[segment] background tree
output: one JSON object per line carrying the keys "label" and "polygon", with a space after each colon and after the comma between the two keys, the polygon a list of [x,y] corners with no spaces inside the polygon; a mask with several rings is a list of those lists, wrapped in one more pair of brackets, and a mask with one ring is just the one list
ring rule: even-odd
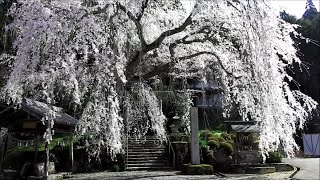
{"label": "background tree", "polygon": [[306,4],[306,8],[305,8],[306,10],[303,15],[302,17],[305,19],[312,19],[316,16],[318,11],[317,10],[315,6],[312,1],[313,0],[307,0]]}
{"label": "background tree", "polygon": [[[10,22],[10,18],[6,16],[6,14],[12,3],[12,0],[2,0],[4,1],[0,1],[1,6],[0,7],[0,55],[1,53],[10,51],[10,50],[12,39],[11,33],[5,33],[5,24]],[[3,61],[5,62],[0,62],[0,87],[2,87],[3,86],[5,82],[5,78],[7,74],[7,65],[8,67],[7,61]]]}
{"label": "background tree", "polygon": [[[295,29],[305,38],[298,38],[292,37],[296,43],[295,44],[298,49],[299,49],[298,56],[302,63],[302,66],[296,65],[289,72],[296,81],[294,84],[292,81],[291,88],[299,90],[311,97],[319,103],[320,101],[320,84],[319,86],[320,78],[320,44],[319,46],[320,38],[320,14],[314,6],[312,1],[307,1],[306,11],[302,17],[298,19],[286,13],[280,13],[281,18],[288,22],[292,24],[296,24],[299,26]],[[318,127],[315,125],[320,120],[316,111],[312,121],[310,121],[311,124],[307,126],[306,131],[313,131]]]}
{"label": "background tree", "polygon": [[225,116],[229,114],[230,109],[236,108],[243,120],[256,120],[261,129],[260,149],[264,152],[277,148],[282,144],[286,153],[291,154],[296,145],[292,137],[297,124],[300,128],[316,105],[314,101],[300,92],[290,90],[287,80],[293,79],[286,73],[285,68],[295,62],[299,63],[290,33],[296,35],[293,26],[277,18],[264,1],[231,1],[227,0],[211,1],[157,1],[151,0],[131,1],[75,0],[69,1],[21,0],[10,7],[9,15],[14,19],[6,28],[15,34],[15,40],[12,47],[14,51],[2,55],[2,59],[9,59],[12,66],[6,84],[1,90],[1,97],[8,103],[20,103],[23,97],[29,97],[71,109],[80,120],[78,130],[80,134],[89,134],[90,139],[87,143],[93,155],[97,155],[102,147],[109,147],[111,155],[122,151],[121,138],[124,132],[124,122],[134,135],[145,135],[150,128],[162,140],[166,137],[164,126],[166,119],[161,110],[160,105],[149,83],[158,80],[161,74],[168,74],[174,79],[201,79],[208,82],[216,82],[223,87]]}

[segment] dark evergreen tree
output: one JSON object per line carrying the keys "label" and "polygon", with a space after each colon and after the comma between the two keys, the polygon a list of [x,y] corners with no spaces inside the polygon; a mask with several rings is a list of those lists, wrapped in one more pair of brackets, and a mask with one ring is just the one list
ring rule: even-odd
{"label": "dark evergreen tree", "polygon": [[296,24],[297,20],[297,18],[295,16],[288,14],[284,9],[281,13],[280,11],[280,15],[281,19],[282,19],[287,22],[292,24]]}
{"label": "dark evergreen tree", "polygon": [[303,18],[306,19],[313,19],[317,14],[317,10],[315,6],[312,1],[313,0],[307,0],[305,9],[306,9],[305,13],[303,14]]}

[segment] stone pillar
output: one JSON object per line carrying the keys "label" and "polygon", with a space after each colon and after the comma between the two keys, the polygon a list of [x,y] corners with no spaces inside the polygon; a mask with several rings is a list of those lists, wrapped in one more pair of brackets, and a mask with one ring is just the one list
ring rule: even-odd
{"label": "stone pillar", "polygon": [[44,169],[45,177],[48,177],[49,175],[48,170],[49,172],[49,160],[50,162],[49,157],[49,144],[47,140],[45,143],[45,149],[46,155],[44,166],[45,164]]}
{"label": "stone pillar", "polygon": [[200,159],[199,144],[199,140],[198,133],[199,129],[198,120],[198,108],[196,107],[191,107],[191,163],[194,164],[200,164]]}

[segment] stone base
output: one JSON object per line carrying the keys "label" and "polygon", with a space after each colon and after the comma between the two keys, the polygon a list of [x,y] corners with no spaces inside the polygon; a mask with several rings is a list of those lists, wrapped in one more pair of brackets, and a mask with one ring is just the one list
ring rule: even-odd
{"label": "stone base", "polygon": [[275,167],[249,167],[246,169],[246,173],[251,174],[263,174],[272,173],[276,172],[276,171]]}
{"label": "stone base", "polygon": [[213,173],[213,167],[212,165],[204,164],[193,165],[189,164],[184,164],[182,170],[182,174],[193,175],[212,175]]}
{"label": "stone base", "polygon": [[261,174],[269,173],[287,171],[291,171],[295,169],[290,165],[285,163],[271,163],[269,164],[235,164],[231,165],[232,172],[235,173],[244,174],[246,173]]}
{"label": "stone base", "polygon": [[276,171],[276,172],[289,171],[293,171],[294,169],[291,165],[284,163],[272,163],[268,164],[269,166],[274,167],[275,167]]}
{"label": "stone base", "polygon": [[241,164],[242,163],[247,163],[256,164],[261,163],[262,159],[261,160],[260,154],[259,152],[255,150],[251,151],[250,150],[247,150],[243,151],[237,152],[237,159],[236,157],[237,163]]}

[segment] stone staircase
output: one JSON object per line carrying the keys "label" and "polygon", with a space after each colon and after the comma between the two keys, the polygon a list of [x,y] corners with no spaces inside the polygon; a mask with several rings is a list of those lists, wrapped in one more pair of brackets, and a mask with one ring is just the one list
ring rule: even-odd
{"label": "stone staircase", "polygon": [[142,139],[137,139],[133,137],[128,137],[128,142],[125,161],[126,163],[126,170],[132,171],[133,170],[168,170],[172,169],[169,165],[169,158],[166,147],[160,143],[160,142],[156,137],[152,136],[147,136],[145,137],[140,138]]}

